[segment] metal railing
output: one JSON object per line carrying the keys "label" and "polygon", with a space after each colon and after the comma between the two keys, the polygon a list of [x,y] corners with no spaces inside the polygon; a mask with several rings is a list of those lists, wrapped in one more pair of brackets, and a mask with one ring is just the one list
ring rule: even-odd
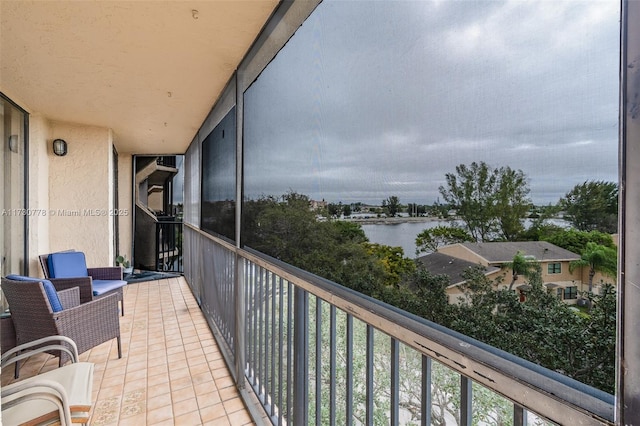
{"label": "metal railing", "polygon": [[176,156],[161,156],[156,158],[156,164],[159,165],[170,167],[176,167]]}
{"label": "metal railing", "polygon": [[185,229],[185,275],[216,335],[224,337],[223,352],[240,388],[247,383],[259,399],[274,425],[325,424],[329,425],[374,424],[466,425],[477,424],[613,424],[613,396],[336,284],[248,250],[239,249],[187,225]]}
{"label": "metal railing", "polygon": [[183,258],[183,222],[158,218],[159,219],[155,224],[155,267],[156,271],[169,272],[178,272],[182,273],[184,271]]}

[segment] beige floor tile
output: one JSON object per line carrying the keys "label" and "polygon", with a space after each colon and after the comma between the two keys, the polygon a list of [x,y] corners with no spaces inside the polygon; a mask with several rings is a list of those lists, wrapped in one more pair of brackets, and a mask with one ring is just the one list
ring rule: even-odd
{"label": "beige floor tile", "polygon": [[243,410],[239,410],[229,415],[228,418],[229,422],[233,425],[240,425],[251,424],[253,423],[251,418],[247,412]]}
{"label": "beige floor tile", "polygon": [[141,378],[143,379],[139,379],[130,381],[125,381],[123,391],[125,393],[127,393],[138,390],[146,390],[147,385],[147,381],[146,378]]}
{"label": "beige floor tile", "polygon": [[151,387],[168,384],[169,382],[169,377],[167,373],[161,373],[163,374],[158,374],[147,378],[147,387]]}
{"label": "beige floor tile", "polygon": [[198,406],[197,402],[195,398],[191,398],[185,400],[173,403],[173,411],[175,416],[177,416],[198,410]]}
{"label": "beige floor tile", "polygon": [[192,412],[175,417],[174,422],[175,426],[194,426],[201,425],[202,423],[199,411],[192,411]]}
{"label": "beige floor tile", "polygon": [[168,355],[167,356],[167,361],[170,366],[171,366],[177,363],[186,364],[186,355],[183,351],[181,352],[176,353]]}
{"label": "beige floor tile", "polygon": [[127,371],[125,375],[125,382],[129,382],[140,379],[146,379],[147,377],[147,372],[146,367],[142,369]]}
{"label": "beige floor tile", "polygon": [[173,419],[174,415],[171,405],[165,405],[165,406],[155,409],[147,411],[147,424],[152,425],[160,424],[160,422]]}
{"label": "beige floor tile", "polygon": [[222,401],[225,401],[234,398],[239,397],[238,391],[237,391],[235,387],[228,387],[219,390],[219,394]]}
{"label": "beige floor tile", "polygon": [[[122,358],[118,359],[115,340],[104,343],[82,354],[81,360],[94,363],[94,380],[92,392],[94,403],[90,422],[93,426],[164,425],[195,425],[204,424],[237,426],[251,422],[206,322],[183,278],[128,285],[125,289],[125,317],[121,317]],[[26,378],[48,369],[57,368],[58,359],[45,353],[28,359],[21,368],[20,378]],[[13,381],[13,368],[9,367],[0,372],[1,385],[5,385]]]}
{"label": "beige floor tile", "polygon": [[118,422],[118,426],[139,426],[147,424],[146,413],[147,412],[143,412],[143,413],[136,415],[135,415],[128,417],[121,417]]}
{"label": "beige floor tile", "polygon": [[99,389],[98,396],[98,398],[103,399],[120,396],[123,392],[123,385],[112,386],[110,387],[105,387],[101,385],[99,386],[93,385],[95,386]]}
{"label": "beige floor tile", "polygon": [[215,391],[207,393],[197,394],[196,399],[197,397],[198,406],[202,409],[214,405],[221,403],[222,401],[220,397],[219,392]]}
{"label": "beige floor tile", "polygon": [[[207,422],[203,423],[203,425],[208,426],[232,426],[227,417],[226,416]],[[237,426],[238,425],[233,425],[233,426]]]}
{"label": "beige floor tile", "polygon": [[209,371],[196,375],[192,375],[192,383],[195,385],[193,386],[198,385],[203,383],[207,383],[214,382],[214,379]]}
{"label": "beige floor tile", "polygon": [[191,366],[200,365],[198,364],[206,363],[207,361],[206,355],[202,349],[197,349],[199,350],[193,350],[191,351],[186,353],[187,357],[187,363]]}
{"label": "beige floor tile", "polygon": [[148,367],[148,373],[149,377],[151,377],[162,374],[168,374],[168,367],[166,363],[164,363],[157,365],[152,365],[150,361]]}
{"label": "beige floor tile", "polygon": [[219,403],[200,409],[200,414],[203,422],[208,422],[222,417],[226,417],[226,412],[222,403]]}
{"label": "beige floor tile", "polygon": [[188,386],[174,391],[172,391],[171,395],[173,403],[189,399],[194,399],[196,398],[196,394],[194,389],[192,386]]}
{"label": "beige floor tile", "polygon": [[176,390],[181,389],[188,386],[193,386],[192,382],[192,378],[189,376],[185,376],[187,377],[184,377],[173,380],[170,381],[172,391]]}
{"label": "beige floor tile", "polygon": [[108,387],[115,386],[124,386],[124,374],[120,374],[116,376],[107,377],[108,371],[109,370],[105,371],[105,376],[102,380],[102,382],[100,386]]}
{"label": "beige floor tile", "polygon": [[205,394],[216,391],[218,390],[215,384],[215,382],[209,382],[205,383],[202,383],[194,385],[194,388],[196,392],[196,395],[203,394]]}
{"label": "beige floor tile", "polygon": [[169,382],[167,380],[167,382],[159,385],[151,386],[147,387],[147,397],[150,398],[162,395],[166,395],[166,394],[170,395],[171,390]]}
{"label": "beige floor tile", "polygon": [[226,367],[222,367],[212,371],[211,372],[212,377],[217,380],[220,379],[230,377],[230,373],[228,369]]}
{"label": "beige floor tile", "polygon": [[154,352],[149,352],[147,363],[148,367],[152,367],[165,365],[166,367],[167,362],[166,349],[161,349]]}
{"label": "beige floor tile", "polygon": [[172,366],[169,371],[169,376],[171,380],[174,380],[185,377],[190,376],[190,372],[189,368],[183,367],[178,364],[173,366]]}
{"label": "beige floor tile", "polygon": [[204,373],[209,373],[210,375],[210,370],[209,365],[205,362],[199,364],[189,365],[189,370],[192,376],[196,376],[201,374]]}
{"label": "beige floor tile", "polygon": [[237,412],[237,411],[245,409],[243,401],[239,398],[235,398],[228,400],[223,402],[223,403],[225,410],[228,414]]}

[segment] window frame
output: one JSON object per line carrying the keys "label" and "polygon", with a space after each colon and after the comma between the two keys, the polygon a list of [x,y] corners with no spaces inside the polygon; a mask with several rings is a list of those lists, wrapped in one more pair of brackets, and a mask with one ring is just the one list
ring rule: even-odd
{"label": "window frame", "polygon": [[562,272],[562,263],[560,262],[549,262],[547,265],[547,272],[549,275],[554,274],[561,274]]}

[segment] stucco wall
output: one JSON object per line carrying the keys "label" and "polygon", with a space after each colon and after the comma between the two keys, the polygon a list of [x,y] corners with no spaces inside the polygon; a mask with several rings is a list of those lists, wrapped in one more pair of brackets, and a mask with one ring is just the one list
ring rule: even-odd
{"label": "stucco wall", "polygon": [[114,264],[112,232],[113,222],[111,198],[112,184],[111,166],[112,140],[112,133],[109,129],[54,122],[50,126],[49,141],[59,137],[68,143],[68,154],[63,157],[55,156],[48,142],[49,174],[49,239],[50,251],[56,251],[70,249],[84,251],[88,266],[104,266]]}
{"label": "stucco wall", "polygon": [[[550,282],[554,282],[556,283],[569,281],[575,281],[577,284],[581,279],[581,272],[579,268],[577,268],[572,272],[570,272],[570,262],[566,261],[562,262],[541,262],[540,264],[542,271],[542,278],[544,283]],[[550,263],[561,263],[561,273],[549,274],[548,272]]]}
{"label": "stucco wall", "polygon": [[45,118],[38,114],[31,114],[29,121],[29,205],[31,211],[48,213],[29,217],[29,276],[44,277],[38,259],[38,255],[51,252],[49,242],[49,208],[49,161],[48,134],[50,130],[49,123]]}

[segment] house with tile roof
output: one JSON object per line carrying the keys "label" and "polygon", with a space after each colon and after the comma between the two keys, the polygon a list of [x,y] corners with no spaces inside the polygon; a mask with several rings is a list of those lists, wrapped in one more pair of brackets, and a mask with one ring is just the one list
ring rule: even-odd
{"label": "house with tile roof", "polygon": [[[503,242],[461,243],[440,247],[436,252],[417,258],[431,273],[449,275],[451,285],[446,289],[451,303],[457,303],[465,298],[460,286],[464,281],[462,274],[465,270],[476,265],[485,266],[487,278],[494,280],[502,278],[499,288],[508,288],[511,278],[511,270],[503,265],[512,261],[515,255],[520,252],[527,258],[540,264],[543,282],[546,287],[567,303],[572,304],[577,303],[579,291],[586,290],[585,272],[580,268],[570,271],[569,265],[572,261],[580,259],[580,255],[567,250],[545,241],[527,241],[523,242]],[[520,275],[514,284],[513,289],[519,293],[521,297],[525,297],[528,286],[526,277]]]}

